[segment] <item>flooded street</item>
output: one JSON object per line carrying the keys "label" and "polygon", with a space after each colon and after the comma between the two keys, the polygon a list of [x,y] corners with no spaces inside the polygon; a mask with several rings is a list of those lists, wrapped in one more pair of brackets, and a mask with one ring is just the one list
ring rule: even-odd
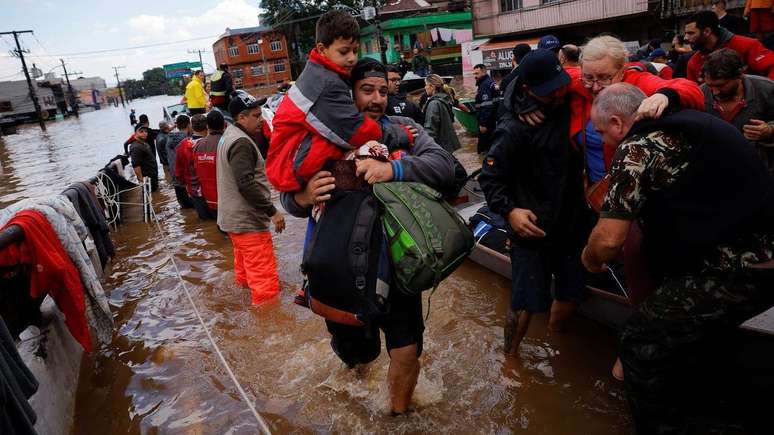
{"label": "flooded street", "polygon": [[[214,353],[191,308],[167,255],[172,254],[206,321],[239,380],[274,433],[437,433],[624,434],[632,432],[622,386],[609,375],[615,356],[615,337],[610,330],[577,315],[562,335],[547,332],[545,316],[537,316],[521,349],[521,359],[506,358],[502,352],[503,326],[508,303],[509,282],[477,265],[466,261],[435,293],[426,326],[420,376],[414,397],[417,413],[396,418],[389,415],[386,376],[389,359],[385,352],[371,365],[350,371],[331,351],[324,320],[291,302],[301,280],[299,268],[306,221],[286,216],[288,228],[274,239],[282,288],[281,300],[258,309],[250,307],[249,291],[234,286],[231,244],[212,221],[200,222],[193,210],[180,210],[170,184],[162,181],[160,191],[154,194],[154,206],[168,240],[150,223],[123,224],[112,235],[118,251],[103,280],[117,328],[111,345],[85,358],[78,390],[74,434],[256,434],[259,427]],[[89,179],[117,153],[131,132],[127,109],[113,107],[48,124],[47,134],[32,125],[20,127],[19,134],[0,138],[0,209],[22,198],[58,193],[71,182]],[[138,114],[147,113],[152,127],[157,127],[163,105],[176,103],[180,97],[156,97],[132,102]],[[475,139],[459,130],[464,146],[457,157],[470,169],[476,166]]]}

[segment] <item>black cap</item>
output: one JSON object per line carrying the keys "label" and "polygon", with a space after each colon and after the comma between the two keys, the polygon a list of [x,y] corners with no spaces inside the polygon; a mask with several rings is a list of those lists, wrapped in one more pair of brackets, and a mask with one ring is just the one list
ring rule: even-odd
{"label": "black cap", "polygon": [[544,36],[540,39],[537,47],[540,48],[550,50],[557,52],[561,48],[561,44],[559,40],[556,36],[550,34]]}
{"label": "black cap", "polygon": [[238,90],[233,93],[228,109],[229,112],[235,119],[238,114],[245,110],[246,110],[262,106],[266,102],[266,98],[262,98],[258,99],[243,90]]}
{"label": "black cap", "polygon": [[145,125],[141,123],[139,123],[135,125],[135,132],[140,131],[138,130],[143,129],[148,130],[148,126]]}
{"label": "black cap", "polygon": [[540,97],[548,95],[560,88],[570,83],[570,77],[561,66],[556,56],[552,51],[540,48],[533,51],[524,58],[519,66],[519,74],[524,84],[528,87],[531,92]]}

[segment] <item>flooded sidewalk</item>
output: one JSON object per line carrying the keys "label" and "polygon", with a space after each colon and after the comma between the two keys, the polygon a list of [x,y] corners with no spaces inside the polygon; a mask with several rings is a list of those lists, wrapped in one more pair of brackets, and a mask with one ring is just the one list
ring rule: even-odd
{"label": "flooded sidewalk", "polygon": [[[234,285],[231,244],[212,221],[200,222],[192,209],[180,211],[169,183],[162,182],[160,191],[154,194],[154,207],[169,240],[164,240],[151,223],[122,224],[112,235],[118,254],[102,279],[117,325],[112,345],[88,357],[82,367],[73,434],[253,434],[259,427],[217,358],[193,312],[167,255],[172,254],[206,321],[234,372],[274,433],[498,433],[563,434],[572,433],[623,434],[632,432],[622,386],[608,374],[615,357],[615,338],[612,331],[577,315],[562,334],[547,332],[545,316],[537,316],[521,349],[521,359],[506,358],[501,351],[510,282],[475,264],[466,261],[435,293],[425,332],[420,376],[414,397],[417,412],[405,417],[390,417],[386,378],[388,360],[386,351],[368,367],[350,370],[332,353],[323,319],[291,302],[301,280],[299,267],[306,221],[286,216],[288,228],[274,239],[282,290],[280,300],[257,309],[250,306],[249,292]],[[110,108],[51,124],[46,135],[32,126],[21,128],[18,135],[0,138],[0,208],[23,198],[60,192],[68,183],[89,178],[112,157],[122,152],[122,143],[132,133],[128,121],[129,108]],[[147,113],[154,128],[160,119],[162,105],[176,102],[179,97],[156,97],[132,103],[138,114]],[[458,156],[467,167],[476,165],[475,141],[461,133],[464,145]]]}

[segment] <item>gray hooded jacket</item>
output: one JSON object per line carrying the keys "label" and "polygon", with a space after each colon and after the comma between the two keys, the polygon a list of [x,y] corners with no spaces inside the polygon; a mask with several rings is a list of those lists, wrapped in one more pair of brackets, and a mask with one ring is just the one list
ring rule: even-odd
{"label": "gray hooded jacket", "polygon": [[424,107],[425,117],[425,121],[424,126],[430,136],[442,147],[447,151],[451,153],[455,151],[461,147],[459,140],[454,129],[453,100],[451,96],[443,92],[437,92],[430,97]]}

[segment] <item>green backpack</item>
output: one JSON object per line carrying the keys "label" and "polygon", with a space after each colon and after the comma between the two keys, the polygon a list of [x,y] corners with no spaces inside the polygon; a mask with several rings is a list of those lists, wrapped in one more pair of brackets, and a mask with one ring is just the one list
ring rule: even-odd
{"label": "green backpack", "polygon": [[429,289],[434,289],[463,262],[474,246],[473,235],[456,211],[443,200],[441,194],[424,184],[413,182],[376,183],[373,187],[374,195],[384,208],[382,219],[388,242],[388,248],[394,269],[394,276],[399,289],[406,294],[413,295]]}

